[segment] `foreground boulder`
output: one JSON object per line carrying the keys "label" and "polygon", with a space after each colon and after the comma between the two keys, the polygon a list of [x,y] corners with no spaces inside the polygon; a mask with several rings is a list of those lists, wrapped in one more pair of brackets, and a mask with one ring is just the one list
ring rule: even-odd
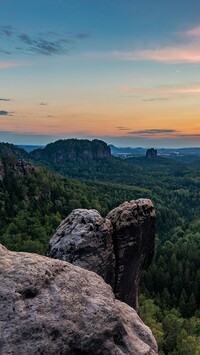
{"label": "foreground boulder", "polygon": [[51,238],[49,246],[48,256],[54,258],[61,259],[95,272],[104,278],[105,281],[111,285],[116,297],[120,300],[127,303],[138,311],[138,294],[141,271],[151,263],[154,254],[155,222],[156,219],[154,206],[150,200],[146,199],[137,199],[139,200],[124,203],[110,212],[106,218],[102,218],[98,212],[94,210],[76,209],[61,223],[53,237]]}
{"label": "foreground boulder", "polygon": [[0,355],[33,355],[37,354],[50,355],[121,355],[125,354],[140,355],[157,355],[157,346],[150,330],[142,322],[135,311],[127,305],[115,299],[111,287],[105,283],[101,277],[94,273],[62,261],[27,253],[13,253],[0,245]]}

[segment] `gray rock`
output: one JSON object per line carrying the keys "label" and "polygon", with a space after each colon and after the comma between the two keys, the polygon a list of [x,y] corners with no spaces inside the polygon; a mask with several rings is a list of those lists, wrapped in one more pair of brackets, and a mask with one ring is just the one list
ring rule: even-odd
{"label": "gray rock", "polygon": [[139,284],[142,270],[150,265],[154,252],[155,228],[155,219],[156,219],[154,206],[150,200],[146,199],[138,199],[137,201],[125,202],[118,207],[112,210],[106,217],[110,220],[113,226],[113,241],[116,259],[115,284],[114,291],[116,298],[124,302],[125,302],[138,311],[138,302]]}
{"label": "gray rock", "polygon": [[147,199],[140,199],[138,200],[124,203],[110,212],[106,219],[102,218],[96,210],[91,210],[79,209],[75,210],[63,221],[50,241],[49,250],[47,255],[53,258],[61,259],[95,272],[104,278],[105,281],[111,285],[117,298],[138,310],[138,294],[141,271],[149,265],[152,259],[154,251],[155,227],[155,212],[154,207],[151,201]]}
{"label": "gray rock", "polygon": [[102,217],[96,210],[76,209],[61,223],[53,237],[51,238],[48,251],[47,256],[58,259],[67,261],[73,264],[94,272],[103,277],[103,279],[113,287],[115,282],[114,276],[115,260],[112,239],[112,227],[111,222],[107,219]]}
{"label": "gray rock", "polygon": [[111,287],[105,283],[101,277],[94,273],[62,261],[52,259],[34,254],[10,252],[0,244],[0,355],[56,355],[121,355],[125,354],[140,355],[157,355],[157,346],[150,330],[142,322],[135,311],[127,305],[115,300]]}

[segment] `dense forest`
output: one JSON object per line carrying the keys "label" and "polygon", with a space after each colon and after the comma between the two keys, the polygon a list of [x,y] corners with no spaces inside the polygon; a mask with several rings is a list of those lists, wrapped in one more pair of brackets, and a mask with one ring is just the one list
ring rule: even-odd
{"label": "dense forest", "polygon": [[[0,146],[0,154],[8,168],[5,178],[0,181],[0,206],[1,214],[0,223],[1,229],[0,242],[12,250],[36,252],[45,255],[48,246],[48,242],[60,222],[64,218],[75,208],[95,208],[104,216],[113,208],[126,200],[130,200],[142,197],[150,198],[154,202],[157,213],[157,225],[156,248],[154,260],[151,266],[144,272],[141,287],[141,315],[144,320],[152,329],[158,341],[160,349],[159,354],[182,355],[200,355],[200,313],[199,309],[200,291],[200,164],[185,164],[159,157],[154,160],[149,160],[144,157],[121,160],[108,155],[102,158],[96,156],[89,159],[77,159],[73,162],[69,159],[64,162],[51,161],[50,157],[35,160],[34,154],[29,154],[17,148],[17,154],[14,146],[6,145]],[[11,167],[19,157],[24,158],[29,158],[38,165],[46,165],[51,171],[43,167],[36,167],[25,175],[16,173]]]}

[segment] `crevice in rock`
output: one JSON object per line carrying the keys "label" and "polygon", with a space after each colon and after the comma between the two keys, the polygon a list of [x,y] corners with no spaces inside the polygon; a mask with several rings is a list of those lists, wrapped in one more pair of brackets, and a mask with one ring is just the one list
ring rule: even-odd
{"label": "crevice in rock", "polygon": [[30,299],[35,298],[38,294],[38,290],[36,289],[26,288],[28,289],[25,289],[18,292],[22,295],[23,299]]}

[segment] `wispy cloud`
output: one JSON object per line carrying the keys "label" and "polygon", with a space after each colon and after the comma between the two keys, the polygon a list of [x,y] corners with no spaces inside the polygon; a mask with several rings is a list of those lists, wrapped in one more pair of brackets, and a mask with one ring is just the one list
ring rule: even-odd
{"label": "wispy cloud", "polygon": [[[179,85],[165,86],[149,87],[151,88],[138,87],[122,86],[120,87],[120,91],[124,93],[131,93],[135,95],[152,95],[154,94],[159,95],[157,94],[165,95],[163,94],[171,95],[176,94],[180,95],[195,94],[200,94],[200,83],[192,83],[194,84],[186,85]],[[145,101],[154,101],[161,100],[159,101],[169,100],[169,98],[162,97],[160,98],[155,98],[145,99]]]}
{"label": "wispy cloud", "polygon": [[145,139],[149,141],[149,140],[153,139],[157,140],[164,139],[170,139],[168,140],[175,139],[179,139],[177,140],[184,139],[195,139],[200,138],[200,133],[184,133],[180,131],[179,130],[166,128],[167,129],[153,128],[151,129],[149,129],[139,130],[127,132],[128,135],[136,138]]}
{"label": "wispy cloud", "polygon": [[4,110],[0,110],[0,116],[10,116],[11,114],[12,113]]}
{"label": "wispy cloud", "polygon": [[126,131],[130,129],[131,128],[120,126],[115,128],[119,129],[117,130]]}
{"label": "wispy cloud", "polygon": [[0,53],[3,54],[10,55],[11,53],[10,52],[3,49],[0,49]]}
{"label": "wispy cloud", "polygon": [[7,61],[5,62],[0,62],[0,69],[2,69],[13,68],[22,66],[24,64],[20,63]]}
{"label": "wispy cloud", "polygon": [[122,50],[124,51],[116,50],[104,52],[89,52],[85,55],[91,57],[98,59],[111,59],[129,61],[151,61],[163,63],[200,63],[200,25],[178,34],[180,38],[180,44],[172,45],[162,45],[155,47],[155,45],[150,48],[139,49]]}
{"label": "wispy cloud", "polygon": [[90,38],[90,34],[88,33],[83,33],[85,32],[81,33],[80,33],[75,36],[77,38],[83,40]]}
{"label": "wispy cloud", "polygon": [[[87,39],[90,35],[86,33],[75,33],[75,34],[68,32],[61,35],[55,32],[49,31],[42,33],[31,34],[29,33],[24,33],[12,28],[12,26],[4,26],[0,28],[0,35],[4,37],[4,41],[6,39],[8,40],[12,39],[13,45],[12,51],[8,51],[3,48],[0,48],[0,52],[4,53],[9,55],[18,50],[22,51],[22,50],[26,53],[32,53],[50,56],[56,54],[58,55],[63,54],[68,54],[71,49],[75,46],[77,42]],[[12,43],[9,40],[9,45]]]}
{"label": "wispy cloud", "polygon": [[162,101],[168,101],[171,99],[167,97],[166,98],[164,97],[159,97],[161,98],[157,97],[159,98],[154,98],[144,99],[141,101],[147,102]]}
{"label": "wispy cloud", "polygon": [[184,137],[189,138],[192,137],[190,138],[195,137],[193,138],[197,137],[198,138],[199,137],[200,139],[200,133],[197,133],[193,134],[179,134],[179,137]]}
{"label": "wispy cloud", "polygon": [[0,98],[0,101],[4,101],[7,102],[12,100],[8,98],[7,98]]}
{"label": "wispy cloud", "polygon": [[166,134],[175,134],[173,133],[177,134],[179,131],[172,129],[164,129],[152,128],[154,129],[150,129],[140,130],[128,132],[128,134],[136,136],[154,136]]}
{"label": "wispy cloud", "polygon": [[6,25],[8,26],[2,26],[0,29],[0,33],[4,34],[5,36],[10,38],[14,34],[14,30],[12,26],[10,25]]}
{"label": "wispy cloud", "polygon": [[192,36],[197,37],[195,36],[200,36],[200,26],[197,26],[185,32],[186,35],[188,36]]}
{"label": "wispy cloud", "polygon": [[152,61],[164,63],[200,63],[200,44],[192,44],[194,45],[189,45],[177,47],[167,47],[155,49],[136,50],[130,51],[123,51],[101,52],[89,52],[85,55],[91,58],[102,59],[112,59],[130,61]]}

